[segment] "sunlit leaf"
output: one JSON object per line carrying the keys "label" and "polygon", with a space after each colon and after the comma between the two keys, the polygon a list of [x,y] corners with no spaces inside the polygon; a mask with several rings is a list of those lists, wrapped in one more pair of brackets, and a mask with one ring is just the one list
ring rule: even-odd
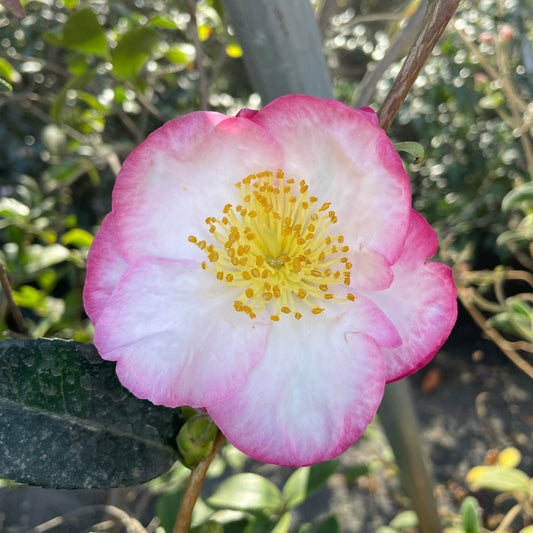
{"label": "sunlit leaf", "polygon": [[227,45],[225,49],[226,53],[229,57],[235,58],[239,58],[242,57],[243,53],[242,49],[239,44],[235,42],[236,43],[231,43]]}
{"label": "sunlit leaf", "polygon": [[4,58],[0,56],[0,79],[4,78],[4,82],[5,81],[12,83],[17,83],[21,81],[21,76],[19,72]]}
{"label": "sunlit leaf", "polygon": [[63,27],[63,39],[62,44],[67,47],[82,51],[82,52],[101,56],[106,56],[108,52],[108,48],[103,27],[101,26],[95,13],[91,9],[87,8],[74,13],[68,18]]}
{"label": "sunlit leaf", "polygon": [[215,490],[212,496],[207,500],[208,504],[217,507],[248,511],[268,509],[277,509],[281,504],[281,494],[278,488],[270,481],[259,475],[251,473],[241,473],[233,476],[223,481]]}
{"label": "sunlit leaf", "polygon": [[[498,464],[503,467],[514,468],[521,462],[521,454],[519,450],[513,447],[508,447],[503,450],[499,453],[498,458]],[[519,302],[526,303],[521,300],[516,300],[512,303],[517,303]]]}
{"label": "sunlit leaf", "polygon": [[403,511],[396,515],[390,523],[390,526],[396,529],[401,530],[416,528],[418,525],[418,517],[416,513],[411,510],[406,510],[408,511]]}
{"label": "sunlit leaf", "polygon": [[155,29],[147,27],[133,29],[123,35],[116,47],[112,52],[112,59],[113,69],[118,78],[125,79],[132,78],[137,74],[149,58],[151,52],[159,40],[159,37]]}
{"label": "sunlit leaf", "polygon": [[188,43],[181,43],[172,47],[165,53],[165,57],[174,63],[179,64],[188,64],[194,62],[196,55],[196,50],[194,46]]}
{"label": "sunlit leaf", "polygon": [[72,245],[78,247],[89,247],[92,243],[93,239],[93,235],[86,231],[82,229],[78,228],[71,229],[62,236],[61,241],[64,245]]}
{"label": "sunlit leaf", "polygon": [[477,489],[488,489],[502,492],[527,491],[530,484],[530,479],[525,473],[517,469],[503,467],[496,465],[488,466],[477,466],[471,469],[467,475],[467,480],[471,485]]}

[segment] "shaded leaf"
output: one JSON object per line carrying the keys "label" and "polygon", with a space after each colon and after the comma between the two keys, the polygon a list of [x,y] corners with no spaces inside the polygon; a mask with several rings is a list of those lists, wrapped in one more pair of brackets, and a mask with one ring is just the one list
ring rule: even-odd
{"label": "shaded leaf", "polygon": [[251,511],[269,509],[275,509],[281,506],[281,494],[278,488],[270,481],[259,475],[251,473],[241,473],[233,476],[223,481],[217,488],[211,497],[207,499],[208,504],[217,507]]}
{"label": "shaded leaf", "polygon": [[333,515],[321,523],[317,528],[313,530],[313,533],[339,533],[340,529],[337,519],[335,515]]}
{"label": "shaded leaf", "polygon": [[328,478],[334,473],[338,466],[338,461],[334,459],[332,460],[315,464],[311,466],[299,468],[289,477],[283,489],[283,495],[286,506],[290,508],[300,504],[314,491],[327,481]]}
{"label": "shaded leaf", "polygon": [[54,120],[54,121],[59,122],[67,97],[69,91],[81,89],[93,79],[96,70],[87,70],[79,76],[77,76],[71,79],[66,83],[58,94],[52,107],[50,114]]}
{"label": "shaded leaf", "polygon": [[92,345],[60,340],[37,339],[32,340],[2,341],[0,345],[0,475],[20,482],[55,488],[95,488],[138,484],[164,473],[178,459],[177,452],[165,442],[178,431],[178,411],[158,406],[135,397],[121,386],[115,374],[115,365],[101,359]]}
{"label": "shaded leaf", "polygon": [[76,12],[70,16],[64,24],[62,44],[67,47],[82,51],[82,52],[101,56],[107,55],[108,49],[104,31],[95,13],[91,9],[87,8]]}
{"label": "shaded leaf", "polygon": [[118,78],[125,79],[134,77],[139,71],[148,59],[151,52],[159,39],[157,32],[152,28],[145,27],[134,29],[128,32],[121,38],[116,47],[112,52],[112,59],[113,69]]}

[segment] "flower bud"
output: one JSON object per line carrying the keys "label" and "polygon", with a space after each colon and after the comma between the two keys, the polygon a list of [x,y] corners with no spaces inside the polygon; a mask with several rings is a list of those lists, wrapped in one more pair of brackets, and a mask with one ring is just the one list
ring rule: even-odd
{"label": "flower bud", "polygon": [[193,468],[200,462],[208,456],[212,450],[217,433],[217,427],[207,414],[204,413],[195,415],[188,420],[181,429],[177,437],[177,442],[178,448],[183,457],[183,462],[188,468]]}
{"label": "flower bud", "polygon": [[508,42],[512,41],[514,38],[514,31],[512,27],[508,24],[504,24],[500,29],[499,35],[501,40]]}

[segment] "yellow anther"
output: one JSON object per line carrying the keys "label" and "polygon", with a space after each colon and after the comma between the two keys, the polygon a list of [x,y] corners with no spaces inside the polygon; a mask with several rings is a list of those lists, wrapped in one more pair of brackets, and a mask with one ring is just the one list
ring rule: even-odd
{"label": "yellow anther", "polygon": [[205,220],[211,239],[209,245],[192,234],[186,238],[204,252],[208,261],[201,262],[201,269],[209,271],[226,284],[241,288],[243,300],[233,301],[234,310],[245,313],[252,319],[265,312],[275,322],[280,320],[280,316],[291,315],[298,320],[306,313],[311,316],[327,311],[327,301],[348,302],[356,298],[344,288],[350,284],[349,246],[344,244],[344,237],[330,227],[338,221],[329,201],[320,204],[317,196],[309,196],[309,187],[305,180],[285,179],[281,169],[252,174],[235,184],[238,190],[232,202],[224,205],[221,219],[210,215]]}

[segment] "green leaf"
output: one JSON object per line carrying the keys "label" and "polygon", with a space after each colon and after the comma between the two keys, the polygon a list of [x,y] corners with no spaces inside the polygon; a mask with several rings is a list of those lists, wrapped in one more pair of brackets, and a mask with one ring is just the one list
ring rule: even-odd
{"label": "green leaf", "polygon": [[177,29],[178,27],[176,23],[173,18],[167,15],[159,15],[152,18],[149,23],[149,26],[153,26],[168,29]]}
{"label": "green leaf", "polygon": [[36,244],[28,246],[26,249],[27,255],[27,262],[25,266],[26,273],[33,274],[51,266],[62,262],[70,258],[70,250],[59,244],[53,244],[45,246]]}
{"label": "green leaf", "polygon": [[533,182],[528,182],[518,186],[507,193],[502,202],[502,210],[507,211],[511,208],[518,208],[525,211],[533,207]]}
{"label": "green leaf", "polygon": [[338,466],[338,461],[334,459],[332,460],[315,464],[311,466],[299,468],[289,477],[283,489],[283,496],[285,503],[288,508],[294,507],[302,503],[311,493],[319,488],[336,470]]}
{"label": "green leaf", "polygon": [[0,77],[0,92],[7,91],[12,91],[13,89],[13,88],[10,83],[7,82],[7,81]]}
{"label": "green leaf", "polygon": [[292,518],[291,514],[289,512],[285,512],[280,518],[273,529],[272,528],[272,533],[288,533],[291,524]]}
{"label": "green leaf", "polygon": [[81,51],[85,53],[101,56],[106,56],[108,52],[108,48],[103,27],[101,26],[95,13],[91,9],[87,8],[76,12],[68,18],[63,27],[63,35],[62,44],[67,47]]}
{"label": "green leaf", "polygon": [[134,29],[128,32],[121,38],[116,47],[112,52],[112,59],[113,69],[117,77],[121,79],[126,79],[134,77],[139,71],[148,59],[151,52],[157,43],[159,39],[158,33],[152,28],[145,27]]}
{"label": "green leaf", "polygon": [[165,57],[170,61],[177,64],[188,64],[194,61],[196,56],[196,50],[194,46],[188,43],[181,43],[172,47],[165,53]]}
{"label": "green leaf", "polygon": [[480,524],[478,515],[478,511],[479,505],[477,501],[474,497],[468,496],[463,502],[461,506],[460,512],[464,533],[478,533],[480,529]]}
{"label": "green leaf", "polygon": [[13,83],[17,83],[21,81],[21,76],[19,72],[4,58],[0,58],[0,78],[5,78],[4,82],[5,81]]}
{"label": "green leaf", "polygon": [[30,309],[33,309],[41,307],[45,304],[46,295],[34,287],[27,285],[23,285],[17,290],[13,290],[13,297],[15,302],[18,306]]}
{"label": "green leaf", "polygon": [[251,473],[241,473],[233,476],[223,481],[217,488],[211,497],[207,500],[208,504],[217,507],[248,511],[256,511],[268,509],[275,510],[281,506],[281,494],[278,488],[270,481],[259,475]]}
{"label": "green leaf", "polygon": [[497,465],[489,466],[478,466],[471,469],[467,475],[467,479],[470,484],[477,489],[488,489],[500,492],[504,492],[527,491],[530,486],[530,479],[523,471],[513,468],[502,467]]}
{"label": "green leaf", "polygon": [[340,529],[337,519],[335,515],[333,515],[321,523],[312,533],[339,533]]}
{"label": "green leaf", "polygon": [[94,69],[86,71],[82,74],[71,79],[66,83],[58,94],[51,109],[50,114],[55,122],[60,122],[61,115],[64,108],[69,91],[77,90],[82,88],[92,81],[95,73]]}
{"label": "green leaf", "polygon": [[394,146],[397,151],[402,151],[407,153],[411,155],[414,159],[414,163],[418,163],[424,159],[424,149],[419,143],[410,141],[412,142],[403,142],[395,143]]}
{"label": "green leaf", "polygon": [[398,513],[390,523],[390,526],[395,529],[401,530],[415,528],[418,526],[418,517],[416,513],[412,510],[409,510]]}
{"label": "green leaf", "polygon": [[177,452],[166,442],[176,434],[179,424],[178,411],[158,406],[137,398],[123,388],[116,377],[114,364],[101,359],[92,345],[60,340],[37,339],[0,342],[0,476],[20,482],[54,488],[92,488],[131,485],[144,482],[166,472],[177,459]]}
{"label": "green leaf", "polygon": [[62,243],[66,245],[72,245],[78,247],[89,247],[92,243],[93,239],[93,235],[86,231],[82,229],[78,228],[74,228],[63,235],[61,239]]}
{"label": "green leaf", "polygon": [[519,531],[519,533],[533,533],[533,525],[531,525]]}

